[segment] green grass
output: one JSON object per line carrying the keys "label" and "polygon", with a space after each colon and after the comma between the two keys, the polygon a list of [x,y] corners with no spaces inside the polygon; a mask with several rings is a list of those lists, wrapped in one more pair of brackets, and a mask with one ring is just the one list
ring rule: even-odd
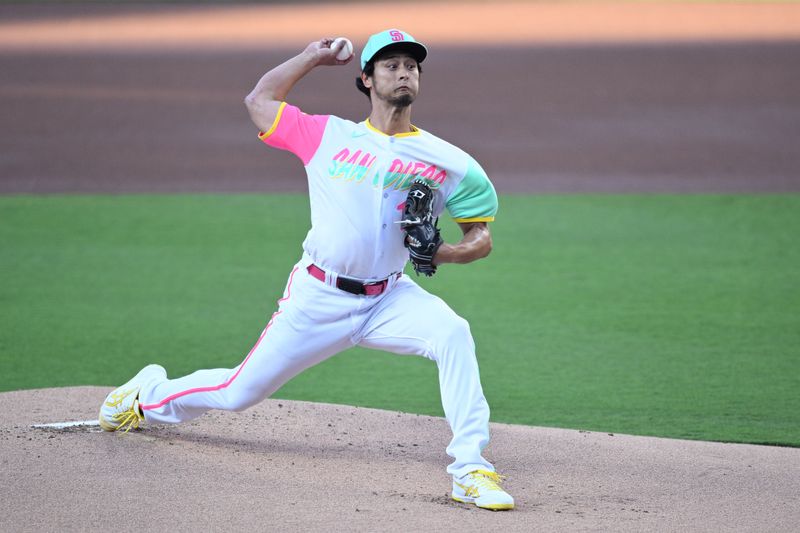
{"label": "green grass", "polygon": [[[470,321],[478,347],[482,378],[494,421],[697,439],[800,445],[800,246],[800,195],[783,196],[503,196],[499,217],[493,228],[495,251],[488,259],[466,266],[445,265],[436,277],[419,281]],[[197,196],[108,196],[0,197],[0,390],[90,384],[120,384],[147,362],[161,362],[172,375],[237,364],[256,339],[280,295],[309,223],[307,198],[301,195]],[[277,393],[276,397],[350,404],[441,415],[435,365],[428,360],[353,349],[300,375]],[[444,231],[450,240],[457,238],[458,229],[448,221]]]}

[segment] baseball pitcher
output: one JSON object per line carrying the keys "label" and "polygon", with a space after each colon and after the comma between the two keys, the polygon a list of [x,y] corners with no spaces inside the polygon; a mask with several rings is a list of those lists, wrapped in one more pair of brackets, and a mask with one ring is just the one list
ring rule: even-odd
{"label": "baseball pitcher", "polygon": [[[287,101],[294,84],[320,65],[346,65],[354,58],[337,59],[346,43],[326,38],[308,45],[304,51],[264,74],[244,102],[264,144],[293,153],[302,163],[307,174],[312,224],[303,244],[303,255],[291,271],[281,300],[254,347],[236,368],[204,370],[176,379],[168,379],[163,366],[149,365],[124,385],[110,393],[99,412],[100,425],[109,432],[139,426],[140,422],[177,423],[191,420],[212,409],[241,411],[267,398],[298,373],[354,345],[425,357],[437,363],[443,409],[454,436],[445,451],[454,459],[446,470],[453,478],[452,499],[492,510],[513,509],[515,500],[500,487],[501,478],[481,453],[489,441],[489,408],[481,387],[475,348],[468,323],[439,298],[427,292],[402,272],[409,259],[417,275],[433,275],[443,263],[468,263],[487,256],[493,246],[488,225],[497,212],[497,194],[481,166],[464,151],[411,123],[411,110],[419,90],[426,47],[402,30],[392,29],[372,35],[361,53],[357,88],[371,100],[370,116],[359,124],[331,115],[309,115]],[[443,243],[437,225],[438,218],[446,209],[464,233],[459,243]]]}

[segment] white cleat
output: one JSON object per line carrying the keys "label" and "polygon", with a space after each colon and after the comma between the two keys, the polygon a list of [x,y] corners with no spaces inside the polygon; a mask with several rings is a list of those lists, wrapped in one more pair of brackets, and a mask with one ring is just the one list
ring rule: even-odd
{"label": "white cleat", "polygon": [[133,428],[138,428],[140,423],[145,418],[139,407],[139,393],[142,386],[152,381],[163,380],[167,379],[167,374],[165,369],[159,365],[152,364],[145,367],[130,380],[110,393],[101,406],[99,414],[99,424],[104,431],[116,431],[122,429],[126,432]]}
{"label": "white cleat", "polygon": [[504,478],[497,473],[484,470],[476,470],[459,478],[453,477],[453,484],[452,499],[462,503],[471,503],[481,508],[497,511],[502,510],[509,510],[514,508],[514,499],[498,485]]}

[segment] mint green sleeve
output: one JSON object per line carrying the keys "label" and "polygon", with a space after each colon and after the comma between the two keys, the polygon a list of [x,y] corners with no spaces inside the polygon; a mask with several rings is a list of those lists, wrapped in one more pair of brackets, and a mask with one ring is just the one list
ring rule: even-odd
{"label": "mint green sleeve", "polygon": [[484,170],[473,158],[469,156],[469,164],[465,176],[447,200],[446,205],[449,212],[456,222],[462,223],[467,222],[488,222],[493,221],[498,209],[498,202],[495,190]]}

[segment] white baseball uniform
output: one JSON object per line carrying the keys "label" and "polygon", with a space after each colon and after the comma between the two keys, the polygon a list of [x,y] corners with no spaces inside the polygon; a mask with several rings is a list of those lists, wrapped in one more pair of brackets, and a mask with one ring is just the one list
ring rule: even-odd
{"label": "white baseball uniform", "polygon": [[290,151],[303,161],[308,177],[312,225],[303,244],[304,253],[291,272],[278,308],[245,360],[233,369],[201,370],[182,378],[145,385],[140,392],[140,406],[148,423],[176,423],[192,419],[211,409],[244,410],[268,397],[299,372],[355,345],[426,357],[437,362],[443,408],[454,435],[446,451],[454,459],[447,471],[457,477],[478,469],[495,471],[481,453],[489,440],[489,408],[482,392],[475,349],[468,323],[453,312],[445,302],[426,291],[402,273],[408,257],[399,223],[408,189],[415,178],[425,178],[435,191],[434,214],[438,216],[446,208],[457,222],[493,221],[497,208],[497,196],[484,171],[467,153],[423,130],[389,136],[372,127],[368,120],[356,123],[329,115],[309,115],[284,102],[271,128],[259,136],[266,144]]}

